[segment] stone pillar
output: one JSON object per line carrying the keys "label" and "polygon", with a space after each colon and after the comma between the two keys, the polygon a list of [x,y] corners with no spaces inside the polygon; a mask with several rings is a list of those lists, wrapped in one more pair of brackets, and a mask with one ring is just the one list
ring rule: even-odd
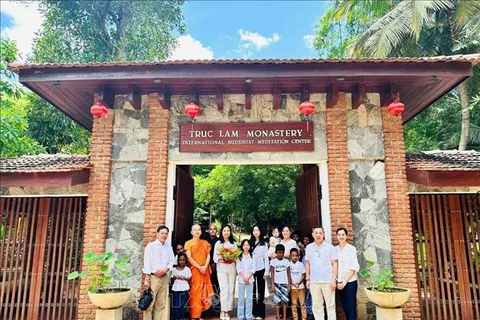
{"label": "stone pillar", "polygon": [[[337,228],[341,226],[346,228],[352,231],[352,217],[350,203],[349,168],[347,149],[347,136],[346,97],[345,93],[340,92],[337,105],[332,108],[327,108],[326,113],[326,120],[328,163],[328,177],[330,213],[331,220],[332,240],[335,239],[335,233]],[[349,233],[349,240],[353,236]]]}
{"label": "stone pillar", "polygon": [[[391,236],[388,216],[384,157],[385,156],[383,138],[381,109],[379,94],[368,94],[368,103],[362,104],[356,109],[347,110],[348,135],[348,150],[350,177],[350,196],[356,247],[360,266],[365,268],[367,260],[375,261],[383,268],[391,268]],[[358,314],[360,318],[366,318],[368,313],[373,314],[373,307],[369,303],[370,308],[367,313],[367,299],[362,289],[366,285],[363,278],[359,277],[360,289],[358,293]]]}
{"label": "stone pillar", "polygon": [[148,129],[149,127],[148,138],[147,171],[145,211],[144,230],[144,246],[155,238],[156,229],[158,226],[165,223],[166,215],[167,178],[168,162],[168,126],[170,114],[168,110],[162,108],[159,102],[157,93],[153,93],[149,95],[148,105],[149,115]]}
{"label": "stone pillar", "polygon": [[[91,165],[88,189],[88,197],[83,244],[83,250],[84,254],[90,251],[100,254],[105,252],[105,246],[109,205],[110,179],[110,165],[112,145],[112,135],[114,119],[114,111],[109,109],[107,115],[101,118],[94,118],[93,125],[91,143],[90,161]],[[95,308],[91,303],[87,295],[87,288],[91,279],[87,278],[80,281],[80,293],[78,301],[78,320],[95,318],[94,312]],[[82,269],[86,269],[87,265],[82,262]],[[95,95],[95,101],[99,97]]]}
{"label": "stone pillar", "polygon": [[388,113],[386,108],[382,108],[383,132],[386,158],[385,164],[388,207],[391,235],[393,269],[395,276],[395,280],[398,286],[410,288],[412,292],[411,298],[407,304],[403,306],[404,319],[420,319],[421,314],[419,293],[417,285],[418,271],[416,258],[414,252],[414,242],[411,219],[408,192],[408,184],[406,176],[405,151],[403,133],[403,128],[401,122],[401,117],[396,118]]}

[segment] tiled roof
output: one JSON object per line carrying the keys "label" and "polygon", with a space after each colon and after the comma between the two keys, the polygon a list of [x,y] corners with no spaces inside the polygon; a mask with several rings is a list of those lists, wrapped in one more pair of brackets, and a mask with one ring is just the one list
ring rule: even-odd
{"label": "tiled roof", "polygon": [[431,151],[411,153],[407,153],[406,158],[406,165],[408,169],[412,169],[428,171],[480,171],[480,152],[476,151],[443,151],[437,150],[435,151]]}
{"label": "tiled roof", "polygon": [[19,70],[23,70],[37,68],[59,68],[66,67],[70,68],[75,67],[81,68],[86,67],[115,67],[138,66],[184,65],[235,65],[246,64],[250,65],[255,64],[310,64],[333,63],[413,63],[461,61],[470,62],[475,65],[480,62],[480,53],[474,54],[429,57],[420,57],[374,58],[325,59],[237,59],[203,60],[172,60],[148,62],[149,61],[127,62],[103,62],[59,64],[59,63],[28,64],[22,63],[13,63],[9,64],[9,69],[15,72]]}
{"label": "tiled roof", "polygon": [[45,172],[63,172],[81,170],[90,168],[89,156],[85,155],[74,155],[56,154],[54,155],[46,154],[41,155],[25,156],[14,158],[4,158],[0,159],[0,173],[22,173]]}

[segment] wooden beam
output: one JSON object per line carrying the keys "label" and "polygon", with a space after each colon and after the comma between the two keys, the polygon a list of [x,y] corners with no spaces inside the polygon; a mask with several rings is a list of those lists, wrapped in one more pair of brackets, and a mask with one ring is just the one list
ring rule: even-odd
{"label": "wooden beam", "polygon": [[308,83],[304,83],[302,86],[301,96],[300,98],[300,102],[309,101],[310,99],[310,87]]}
{"label": "wooden beam", "polygon": [[250,83],[245,83],[245,110],[251,110],[252,104],[252,95],[251,91],[252,91]]}
{"label": "wooden beam", "polygon": [[352,92],[351,96],[352,98],[352,107],[353,109],[357,109],[360,105],[365,103],[367,97],[366,95],[365,82],[361,82],[357,84]]}
{"label": "wooden beam", "polygon": [[0,187],[58,187],[71,186],[81,184],[85,184],[89,182],[89,169],[72,171],[62,172],[41,172],[21,173],[5,172],[1,174],[0,183]]}
{"label": "wooden beam", "polygon": [[338,83],[336,82],[332,83],[331,83],[329,87],[327,89],[327,108],[333,108],[338,102],[339,96]]}
{"label": "wooden beam", "polygon": [[171,105],[171,96],[168,88],[166,85],[162,85],[159,90],[158,95],[158,100],[163,109],[169,110]]}
{"label": "wooden beam", "polygon": [[[70,68],[54,68],[50,67],[25,69],[19,70],[19,79],[21,83],[32,81],[44,81],[48,82],[73,80],[71,81],[88,80],[100,81],[113,79],[117,80],[134,79],[153,79],[157,78],[166,79],[226,79],[266,78],[275,79],[281,78],[340,77],[364,76],[369,78],[376,77],[407,77],[426,76],[431,77],[433,73],[440,78],[444,77],[471,76],[472,72],[471,62],[465,61],[448,61],[434,63],[398,62],[384,63],[366,62],[358,63],[352,62],[293,64],[287,66],[283,64],[224,64],[178,65],[132,66],[113,66]],[[43,73],[35,73],[39,70]]]}
{"label": "wooden beam", "polygon": [[218,111],[223,111],[223,89],[221,85],[216,85],[216,103]]}
{"label": "wooden beam", "polygon": [[381,105],[382,107],[386,107],[387,106],[394,101],[395,97],[395,87],[391,84],[386,86],[380,91]]}
{"label": "wooden beam", "polygon": [[420,170],[407,168],[406,173],[407,181],[425,186],[438,187],[446,186],[455,187],[469,186],[473,187],[480,186],[480,170],[474,171],[461,171],[463,170],[455,171],[434,171]]}
{"label": "wooden beam", "polygon": [[281,102],[282,87],[280,83],[279,85],[278,83],[274,85],[273,102],[273,110],[278,110],[280,106]]}
{"label": "wooden beam", "polygon": [[196,85],[192,85],[190,88],[189,100],[190,102],[194,102],[195,104],[199,105],[199,96],[198,87]]}
{"label": "wooden beam", "polygon": [[129,92],[127,95],[127,100],[132,106],[135,110],[141,110],[141,94],[139,88],[135,85],[130,85],[129,88]]}
{"label": "wooden beam", "polygon": [[115,92],[113,88],[111,86],[107,85],[102,85],[99,89],[98,91],[99,99],[105,106],[106,107],[112,109],[114,105],[115,99]]}

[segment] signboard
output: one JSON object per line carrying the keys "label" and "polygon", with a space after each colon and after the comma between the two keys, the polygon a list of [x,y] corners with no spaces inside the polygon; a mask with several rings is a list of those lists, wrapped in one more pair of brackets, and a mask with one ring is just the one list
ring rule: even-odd
{"label": "signboard", "polygon": [[313,126],[313,122],[297,122],[245,123],[180,123],[180,139],[179,152],[213,152],[217,153],[230,152],[272,152],[285,151],[289,152],[296,151],[314,151]]}

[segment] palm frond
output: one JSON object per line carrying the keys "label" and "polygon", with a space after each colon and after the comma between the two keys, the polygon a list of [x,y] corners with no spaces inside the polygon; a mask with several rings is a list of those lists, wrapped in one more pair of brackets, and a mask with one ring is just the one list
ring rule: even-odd
{"label": "palm frond", "polygon": [[455,24],[457,27],[457,31],[465,28],[474,28],[478,32],[480,32],[480,1],[474,0],[457,0],[457,2],[454,19]]}

